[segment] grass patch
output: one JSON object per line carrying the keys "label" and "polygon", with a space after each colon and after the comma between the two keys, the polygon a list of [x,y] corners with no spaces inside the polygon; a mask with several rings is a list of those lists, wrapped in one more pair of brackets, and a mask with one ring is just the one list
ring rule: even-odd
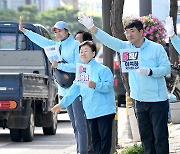
{"label": "grass patch", "polygon": [[136,145],[126,147],[119,153],[122,154],[144,154],[144,149],[141,143],[140,145],[134,144]]}

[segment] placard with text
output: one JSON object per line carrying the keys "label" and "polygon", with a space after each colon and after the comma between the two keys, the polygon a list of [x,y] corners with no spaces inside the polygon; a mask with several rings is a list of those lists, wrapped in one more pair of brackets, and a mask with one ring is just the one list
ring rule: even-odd
{"label": "placard with text", "polygon": [[140,49],[138,48],[134,49],[122,49],[120,50],[121,54],[121,64],[122,72],[128,72],[135,71],[140,68],[141,63],[140,58],[141,60],[140,55]]}
{"label": "placard with text", "polygon": [[91,66],[87,64],[83,64],[77,63],[76,66],[76,80],[78,85],[88,85],[89,82],[91,78]]}
{"label": "placard with text", "polygon": [[49,60],[50,61],[57,61],[58,62],[62,60],[59,50],[59,49],[57,45],[54,45],[45,47],[44,48],[45,53]]}

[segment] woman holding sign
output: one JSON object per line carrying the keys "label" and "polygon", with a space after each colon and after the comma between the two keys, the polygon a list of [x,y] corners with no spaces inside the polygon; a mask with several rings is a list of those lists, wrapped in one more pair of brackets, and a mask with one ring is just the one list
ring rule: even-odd
{"label": "woman holding sign", "polygon": [[[74,40],[73,36],[70,34],[70,30],[68,25],[66,22],[62,21],[58,21],[51,29],[51,30],[55,35],[55,36],[58,41],[58,42],[51,40],[48,39],[24,28],[22,24],[23,20],[22,16],[20,16],[19,26],[19,30],[23,32],[31,41],[38,45],[42,48],[46,48],[50,46],[54,46],[58,47],[61,58],[67,63],[60,62],[50,59],[49,59],[52,64],[53,67],[63,71],[68,72],[75,73],[76,68],[76,62],[80,62],[79,53],[79,45],[80,43],[78,41]],[[75,137],[77,145],[77,153],[82,154],[87,154],[87,148],[88,144],[87,133],[86,120],[84,111],[82,105],[81,96],[78,95],[74,101],[74,103],[67,108],[68,113],[75,133]],[[67,92],[68,92],[70,87],[61,87],[59,83],[58,86],[58,92],[61,97],[65,96]]]}
{"label": "woman holding sign", "polygon": [[[82,96],[83,107],[89,124],[92,135],[92,141],[95,154],[110,154],[112,137],[112,124],[114,116],[116,112],[115,95],[114,96],[113,81],[114,81],[112,72],[109,68],[96,62],[94,58],[96,54],[96,48],[95,44],[91,41],[84,41],[80,46],[80,58],[84,64],[78,64],[76,73],[78,75],[71,88],[67,94],[63,98],[60,103],[54,106],[51,110],[52,112],[56,112],[60,110],[64,107],[68,107],[77,96],[80,95]],[[88,70],[90,66],[91,70]]]}
{"label": "woman holding sign", "polygon": [[[117,38],[111,36],[95,26],[92,18],[87,16],[86,14],[82,14],[78,21],[82,24],[93,33],[98,40],[108,47],[116,51],[121,53],[121,49],[127,49],[127,55],[126,59],[130,62],[125,64],[130,65],[135,65],[139,66],[129,70],[128,75],[129,73],[130,97],[135,100],[135,110],[137,117],[139,128],[141,140],[143,144],[145,150],[145,154],[169,154],[168,128],[167,124],[168,120],[168,111],[169,107],[168,98],[168,93],[164,76],[170,74],[171,69],[167,54],[162,45],[151,41],[147,39],[142,35],[144,31],[142,22],[137,19],[133,19],[128,22],[125,26],[125,34],[128,41],[123,41]],[[134,50],[134,53],[128,52],[128,49]],[[131,63],[132,59],[138,60]],[[135,53],[139,53],[137,58],[135,55],[138,55]],[[138,48],[139,52],[136,52]],[[123,54],[120,55],[123,56]]]}

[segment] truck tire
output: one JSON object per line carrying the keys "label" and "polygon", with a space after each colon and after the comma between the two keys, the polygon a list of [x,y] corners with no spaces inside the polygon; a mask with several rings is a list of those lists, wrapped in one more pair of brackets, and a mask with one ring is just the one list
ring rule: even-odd
{"label": "truck tire", "polygon": [[54,113],[50,112],[49,117],[50,115],[50,119],[52,122],[52,126],[48,127],[43,127],[43,131],[44,135],[55,135],[56,134],[57,126],[57,118],[58,114],[56,112]]}
{"label": "truck tire", "polygon": [[35,123],[34,118],[34,114],[32,108],[30,110],[29,120],[29,124],[27,128],[26,129],[22,129],[22,137],[24,142],[31,142],[33,139],[34,135]]}
{"label": "truck tire", "polygon": [[22,129],[10,129],[10,133],[11,141],[16,142],[20,142],[22,137],[21,130]]}

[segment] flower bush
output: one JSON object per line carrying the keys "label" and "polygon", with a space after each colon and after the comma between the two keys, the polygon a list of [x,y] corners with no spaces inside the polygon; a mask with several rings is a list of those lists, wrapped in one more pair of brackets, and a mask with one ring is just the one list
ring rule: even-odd
{"label": "flower bush", "polygon": [[155,17],[150,14],[151,15],[146,16],[138,17],[140,18],[130,17],[125,17],[123,20],[124,24],[126,24],[129,20],[136,19],[140,19],[138,20],[142,21],[144,30],[144,36],[148,39],[161,44],[163,45],[167,42],[165,42],[166,36],[166,31],[163,24],[159,19]]}

